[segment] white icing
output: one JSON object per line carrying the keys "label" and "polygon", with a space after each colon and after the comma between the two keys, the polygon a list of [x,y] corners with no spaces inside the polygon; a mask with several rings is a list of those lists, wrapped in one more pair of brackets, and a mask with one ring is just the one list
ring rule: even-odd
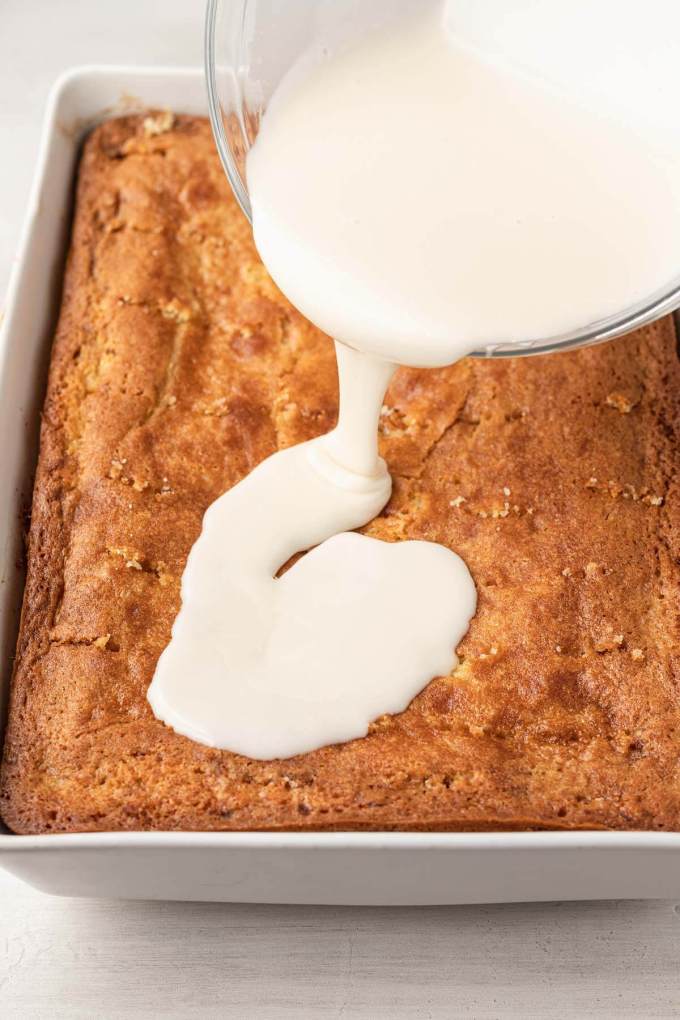
{"label": "white icing", "polygon": [[424,3],[424,15],[320,60],[303,74],[294,69],[271,100],[246,166],[257,247],[271,275],[296,306],[330,335],[401,364],[443,365],[486,345],[550,339],[623,311],[680,278],[680,121],[676,115],[680,84],[680,4],[675,0],[596,0],[452,0],[445,7]]}
{"label": "white icing", "polygon": [[[481,346],[550,338],[623,310],[666,286],[680,270],[680,141],[675,115],[679,77],[680,7],[665,0],[592,4],[583,0],[452,0],[447,5],[424,3],[420,17],[293,70],[270,102],[247,166],[256,242],[265,264],[286,295],[318,326],[364,353],[338,346],[342,404],[338,426],[328,436],[273,455],[210,507],[183,576],[181,608],[148,694],[155,715],[190,738],[262,759],[284,757],[364,735],[376,716],[401,711],[433,676],[449,672],[476,605],[475,587],[464,563],[446,548],[425,542],[384,543],[348,532],[367,523],[390,498],[390,478],[377,453],[377,420],[392,364],[447,364]],[[312,549],[278,580],[274,575],[293,554]]]}
{"label": "white icing", "polygon": [[[182,606],[173,627],[172,640],[162,654],[148,696],[155,714],[182,734],[202,743],[226,748],[259,759],[286,757],[328,744],[364,736],[371,721],[383,713],[401,711],[433,676],[447,673],[456,664],[454,650],[475,610],[475,587],[462,559],[443,547],[427,542],[386,543],[348,532],[375,517],[390,496],[391,482],[375,447],[378,413],[391,366],[374,362],[346,349],[341,356],[344,396],[353,396],[365,414],[366,435],[354,435],[359,419],[352,400],[343,404],[338,430],[325,437],[273,454],[207,510],[201,535],[190,553],[182,584]],[[279,579],[273,576],[294,553],[317,546]]]}

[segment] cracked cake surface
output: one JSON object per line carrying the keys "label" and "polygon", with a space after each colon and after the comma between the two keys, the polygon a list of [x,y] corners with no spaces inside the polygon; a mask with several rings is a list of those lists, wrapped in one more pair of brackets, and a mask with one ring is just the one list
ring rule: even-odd
{"label": "cracked cake surface", "polygon": [[110,120],[89,135],[81,162],[72,240],[44,410],[28,549],[28,570],[0,783],[0,813],[12,830],[23,833],[133,829],[680,829],[680,773],[678,450],[680,377],[674,328],[669,318],[609,345],[546,357],[489,361],[468,359],[446,370],[399,370],[386,396],[380,423],[381,450],[395,479],[392,500],[364,532],[387,541],[427,538],[463,555],[478,586],[479,606],[452,676],[434,679],[402,715],[377,719],[365,738],[282,761],[260,762],[193,743],[154,719],[145,695],[177,611],[182,570],[207,506],[273,451],[329,430],[338,412],[333,344],[290,306],[267,276],[218,162],[207,120],[163,114]]}

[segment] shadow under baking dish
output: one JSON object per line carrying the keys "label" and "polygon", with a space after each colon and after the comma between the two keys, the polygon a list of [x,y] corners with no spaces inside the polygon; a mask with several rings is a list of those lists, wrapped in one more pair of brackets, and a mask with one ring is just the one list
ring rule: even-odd
{"label": "shadow under baking dish", "polygon": [[[240,902],[395,905],[475,903],[572,899],[680,897],[680,834],[635,832],[425,833],[334,832],[330,833],[103,833],[27,836],[12,835],[0,825],[0,865],[41,890],[61,895]],[[0,473],[0,703],[0,747],[23,587],[21,563],[23,520],[30,501],[37,446],[38,425],[70,221],[74,170],[84,131],[104,118],[154,106],[196,114],[207,113],[202,70],[85,66],[60,78],[50,97],[34,185],[19,254],[8,293],[6,315],[0,331]]]}

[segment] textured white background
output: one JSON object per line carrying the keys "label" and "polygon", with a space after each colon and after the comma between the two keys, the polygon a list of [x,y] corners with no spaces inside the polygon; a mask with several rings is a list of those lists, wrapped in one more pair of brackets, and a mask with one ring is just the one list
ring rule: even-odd
{"label": "textured white background", "polygon": [[[668,902],[407,909],[257,907],[195,904],[156,904],[58,900],[39,894],[0,871],[0,1015],[3,1019],[116,1017],[335,1018],[519,1017],[523,1018],[622,1017],[650,1018],[680,1016],[680,905]],[[203,0],[0,0],[0,295],[4,293],[30,183],[44,102],[51,82],[62,69],[85,62],[198,64],[201,60]]]}

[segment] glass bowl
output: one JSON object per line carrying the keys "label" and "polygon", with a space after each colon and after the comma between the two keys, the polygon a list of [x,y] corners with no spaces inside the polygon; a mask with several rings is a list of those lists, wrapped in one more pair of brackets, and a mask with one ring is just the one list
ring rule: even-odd
{"label": "glass bowl", "polygon": [[[276,87],[295,61],[310,49],[337,46],[419,8],[422,0],[338,0],[208,0],[205,27],[205,67],[211,123],[220,159],[240,207],[250,222],[252,217],[245,172],[246,157],[257,136],[260,120]],[[645,300],[618,313],[565,334],[519,344],[488,343],[476,356],[508,357],[523,354],[540,354],[595,344],[632,331],[680,307],[680,280],[679,276],[672,287],[653,293]]]}

